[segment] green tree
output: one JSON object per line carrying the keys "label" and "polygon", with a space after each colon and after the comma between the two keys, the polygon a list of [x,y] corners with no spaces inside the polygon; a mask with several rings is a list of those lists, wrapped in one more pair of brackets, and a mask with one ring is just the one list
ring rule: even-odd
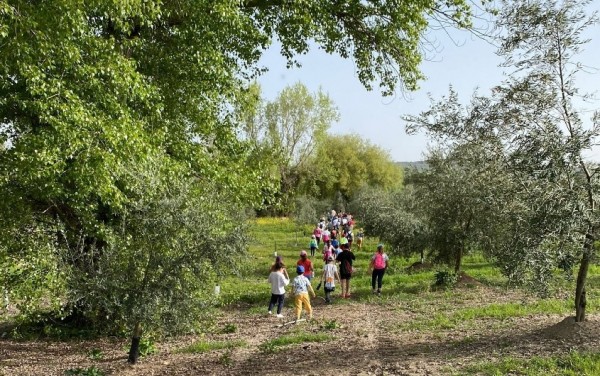
{"label": "green tree", "polygon": [[[558,4],[552,1],[535,3],[519,3],[504,10],[499,23],[507,31],[499,52],[506,58],[506,65],[515,68],[516,72],[498,91],[501,98],[498,108],[501,123],[511,124],[505,135],[509,144],[510,165],[514,168],[515,176],[524,188],[521,194],[529,210],[537,231],[518,237],[518,244],[540,258],[558,261],[568,269],[575,263],[564,262],[574,256],[579,259],[575,296],[576,322],[585,320],[587,271],[595,252],[593,244],[598,237],[600,218],[596,209],[599,184],[595,171],[598,165],[585,159],[584,152],[591,149],[600,135],[600,121],[598,111],[587,125],[582,119],[581,110],[573,103],[578,91],[575,80],[583,68],[576,59],[586,41],[581,34],[597,21],[596,14],[586,15],[585,6],[590,3],[568,1]],[[544,270],[541,274],[548,277],[549,271]]]}
{"label": "green tree", "polygon": [[391,158],[388,152],[355,134],[345,135],[338,135],[328,134],[324,141],[319,145],[319,149],[313,162],[313,176],[320,196],[331,198],[339,191],[346,200],[351,200],[354,194],[364,185],[380,187],[385,190],[397,188],[402,186],[402,169]]}
{"label": "green tree", "polygon": [[271,102],[265,103],[261,106],[259,101],[255,106],[244,124],[244,136],[252,142],[258,154],[271,160],[277,177],[280,182],[279,188],[282,208],[286,212],[292,209],[294,198],[300,193],[299,189],[312,174],[312,162],[319,146],[323,141],[327,131],[333,122],[339,120],[339,115],[330,97],[320,90],[313,94],[300,82],[292,86],[287,87]]}
{"label": "green tree", "polygon": [[504,31],[499,52],[505,59],[505,66],[515,69],[506,82],[496,88],[492,98],[474,97],[469,108],[461,113],[447,109],[457,108],[456,100],[439,102],[431,109],[420,126],[440,138],[460,144],[489,145],[478,153],[501,163],[502,182],[496,185],[494,197],[496,225],[487,227],[488,248],[504,272],[514,281],[530,282],[543,291],[547,288],[557,267],[564,269],[570,277],[574,266],[579,262],[575,291],[576,322],[585,320],[586,296],[585,287],[589,265],[595,254],[594,241],[598,238],[599,218],[596,208],[599,184],[597,174],[598,164],[585,158],[585,153],[595,145],[600,135],[600,117],[597,110],[587,124],[582,118],[582,112],[573,101],[578,92],[575,80],[584,67],[575,59],[585,42],[581,34],[597,21],[596,14],[585,15],[585,3],[567,1],[560,4],[551,1],[541,2],[522,1],[508,4],[500,14],[499,25]]}
{"label": "green tree", "polygon": [[350,209],[361,221],[362,226],[367,234],[377,237],[386,244],[386,249],[395,254],[410,257],[416,253],[420,255],[423,262],[425,252],[429,245],[429,228],[427,223],[419,210],[416,192],[411,184],[399,190],[386,190],[376,186],[363,186],[355,195],[349,205]]}
{"label": "green tree", "polygon": [[[0,154],[1,248],[2,261],[13,267],[11,282],[26,281],[25,272],[68,299],[65,309],[90,319],[104,317],[98,296],[111,300],[114,292],[103,288],[82,296],[79,292],[100,277],[102,259],[111,259],[130,239],[135,248],[122,248],[137,252],[141,263],[132,263],[134,273],[142,273],[150,252],[139,238],[145,232],[128,226],[128,217],[142,202],[152,208],[156,200],[174,200],[179,194],[177,188],[171,192],[167,189],[193,183],[208,198],[215,187],[228,195],[222,201],[255,202],[265,193],[263,176],[250,162],[246,144],[237,139],[236,128],[238,120],[231,111],[249,79],[260,72],[257,61],[274,36],[281,42],[282,52],[292,64],[294,55],[308,51],[308,40],[314,40],[327,51],[356,61],[359,79],[367,86],[378,80],[388,95],[399,85],[412,90],[421,76],[417,68],[421,58],[419,44],[428,24],[425,18],[433,13],[458,25],[468,25],[469,9],[465,2],[394,1],[376,2],[341,1],[293,2],[259,0],[237,1],[226,0],[138,1],[119,2],[102,0],[83,2],[64,0],[38,2],[6,0],[0,2],[0,139],[8,148]],[[210,205],[198,198],[196,211],[212,210]],[[164,308],[164,304],[148,306],[150,317]],[[178,231],[172,241],[189,244]],[[138,307],[148,301],[141,293]],[[209,234],[214,222],[205,222]],[[150,229],[164,235],[166,229]]]}

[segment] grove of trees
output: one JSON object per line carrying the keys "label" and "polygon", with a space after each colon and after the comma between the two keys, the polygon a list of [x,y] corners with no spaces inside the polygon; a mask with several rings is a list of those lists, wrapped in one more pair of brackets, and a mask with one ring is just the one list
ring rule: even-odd
{"label": "grove of trees", "polygon": [[[508,79],[496,86],[491,96],[474,95],[468,105],[461,104],[455,91],[451,89],[448,96],[433,102],[430,109],[417,116],[406,116],[409,132],[426,131],[436,144],[428,157],[428,169],[408,174],[405,181],[412,188],[392,194],[401,196],[397,199],[384,192],[366,192],[355,204],[358,212],[368,218],[373,232],[390,242],[394,249],[407,253],[426,251],[436,259],[454,266],[454,271],[459,272],[462,255],[470,250],[479,250],[496,263],[510,281],[527,284],[545,294],[560,269],[568,279],[576,268],[574,307],[576,321],[584,321],[586,309],[586,281],[590,263],[597,258],[599,218],[597,209],[600,165],[585,156],[597,145],[600,134],[600,113],[595,109],[588,118],[582,108],[594,98],[578,91],[577,81],[586,71],[578,56],[587,41],[582,35],[597,23],[596,13],[586,14],[586,2],[516,1],[505,2],[498,17],[498,54],[505,59],[504,67],[509,69]],[[397,231],[390,232],[386,230],[395,216]],[[389,214],[376,209],[388,203]]]}
{"label": "grove of trees", "polygon": [[[296,156],[278,174],[271,174],[248,140],[238,136],[242,123],[237,109],[248,103],[248,85],[262,69],[257,63],[262,53],[276,38],[290,66],[295,64],[294,56],[307,52],[311,41],[328,52],[355,60],[358,78],[368,88],[377,83],[386,95],[398,89],[415,89],[422,76],[420,69],[422,36],[432,22],[468,28],[471,10],[466,1],[309,1],[253,0],[103,1],[48,1],[2,0],[0,6],[0,157],[0,266],[3,271],[0,280],[6,296],[25,315],[34,313],[43,304],[52,315],[97,328],[133,332],[130,361],[135,362],[141,329],[174,330],[188,327],[195,308],[205,304],[203,284],[236,258],[221,258],[223,238],[240,224],[235,213],[275,201],[282,181],[287,184]],[[268,111],[271,130],[283,130],[275,118],[283,113],[274,102]],[[241,240],[229,242],[233,255],[244,251],[243,230],[239,230]],[[322,123],[335,118],[334,111]]]}
{"label": "grove of trees", "polygon": [[135,363],[143,330],[175,333],[191,329],[213,298],[208,286],[243,256],[247,246],[244,217],[247,209],[276,214],[320,213],[325,206],[348,207],[361,218],[369,235],[377,235],[399,254],[426,253],[460,271],[463,255],[477,249],[496,263],[511,281],[531,284],[543,292],[559,267],[569,276],[577,266],[574,306],[577,321],[585,320],[587,272],[597,254],[600,220],[597,208],[600,166],[584,157],[600,137],[600,115],[597,110],[589,120],[580,109],[576,79],[583,69],[576,58],[587,41],[581,36],[597,19],[584,13],[586,2],[506,1],[498,14],[499,54],[504,57],[509,77],[487,97],[475,93],[469,105],[462,105],[454,91],[420,115],[406,118],[411,132],[425,130],[435,142],[425,170],[404,175],[387,152],[356,135],[337,135],[328,131],[340,116],[332,100],[323,90],[313,93],[300,83],[284,89],[271,103],[264,100],[254,80],[263,68],[258,65],[262,52],[276,39],[289,66],[312,45],[355,62],[358,78],[368,90],[377,84],[384,95],[418,88],[425,33],[433,26],[471,28],[472,9],[466,0],[300,1],[267,0],[87,1],[50,1],[0,0],[0,270],[0,286],[25,318],[36,319],[42,306],[50,317],[106,331],[127,331],[133,335],[129,360]]}

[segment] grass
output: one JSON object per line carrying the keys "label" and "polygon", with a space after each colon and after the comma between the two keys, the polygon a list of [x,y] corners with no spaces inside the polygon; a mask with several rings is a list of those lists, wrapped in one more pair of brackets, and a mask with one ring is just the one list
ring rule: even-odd
{"label": "grass", "polygon": [[[466,290],[432,291],[432,285],[436,268],[432,270],[409,274],[405,270],[418,258],[405,259],[392,256],[389,268],[384,278],[383,297],[374,299],[371,294],[371,279],[367,272],[369,260],[377,245],[378,239],[367,237],[362,250],[355,250],[356,260],[354,264],[356,271],[351,283],[353,301],[360,300],[389,305],[412,305],[417,309],[414,302],[415,298],[431,302],[423,307],[431,317],[409,325],[421,329],[455,328],[458,324],[483,318],[502,320],[508,318],[543,313],[570,314],[572,302],[563,300],[565,296],[571,299],[574,291],[574,282],[559,281],[554,295],[558,297],[531,304],[509,303],[503,305],[474,307],[468,308],[462,306],[473,304],[466,296],[472,296]],[[266,280],[270,266],[274,260],[274,252],[282,256],[291,276],[300,251],[308,248],[311,232],[311,226],[299,226],[292,221],[284,218],[258,218],[251,223],[252,240],[249,246],[250,257],[239,275],[225,277],[221,282],[221,294],[222,304],[246,304],[249,313],[261,315],[266,308],[270,295],[269,285]],[[490,287],[506,289],[508,284],[507,279],[480,254],[472,254],[464,258],[463,271],[485,285]],[[600,290],[595,286],[600,286],[600,265],[591,265],[588,284],[588,313],[597,312],[600,306]],[[318,254],[312,258],[316,277],[313,281],[316,287],[323,264]],[[447,306],[441,310],[439,299],[457,301],[461,304]],[[336,300],[334,304],[351,304],[351,302]],[[286,299],[286,306],[291,308],[291,299]],[[475,289],[475,294],[481,294]]]}
{"label": "grass", "polygon": [[586,376],[600,375],[600,353],[592,353],[588,354],[582,353],[574,352],[564,356],[552,357],[535,357],[527,360],[510,357],[505,358],[498,362],[486,362],[467,367],[464,371],[457,373],[460,375],[479,375],[494,376],[509,375],[536,376],[540,375],[551,376],[555,375],[568,376]]}
{"label": "grass", "polygon": [[334,339],[334,337],[328,334],[320,333],[316,333],[300,332],[282,336],[262,343],[259,347],[263,352],[268,353],[277,352],[279,348],[291,345],[298,344],[313,342],[324,342],[329,341]]}
{"label": "grass", "polygon": [[454,309],[447,306],[441,308],[438,313],[434,314],[433,318],[419,321],[412,321],[401,326],[402,329],[411,330],[426,330],[453,329],[460,326],[472,326],[477,325],[476,321],[482,319],[506,320],[512,318],[529,316],[541,314],[569,314],[572,310],[572,306],[571,302],[557,300],[555,299],[546,299],[528,303],[505,303],[501,304],[497,303],[475,307],[470,307]]}
{"label": "grass", "polygon": [[231,349],[241,347],[245,347],[248,345],[246,341],[240,340],[230,340],[228,341],[199,341],[192,344],[186,347],[177,350],[177,353],[185,353],[192,354],[209,352],[211,351],[225,349]]}

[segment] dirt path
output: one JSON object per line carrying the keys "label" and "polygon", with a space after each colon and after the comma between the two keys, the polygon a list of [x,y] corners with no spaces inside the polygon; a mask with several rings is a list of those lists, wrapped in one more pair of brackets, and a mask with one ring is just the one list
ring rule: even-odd
{"label": "dirt path", "polygon": [[[22,342],[0,339],[0,375],[63,375],[67,369],[95,366],[112,375],[287,375],[291,374],[320,375],[330,373],[338,375],[446,375],[450,369],[460,369],[466,365],[510,355],[516,357],[563,355],[571,350],[600,352],[600,315],[592,315],[584,326],[562,321],[563,317],[553,315],[513,318],[502,320],[480,319],[473,325],[446,330],[418,330],[398,329],[400,324],[414,319],[414,313],[400,304],[383,305],[367,301],[338,301],[332,305],[326,305],[318,298],[314,303],[316,320],[278,328],[281,321],[265,314],[252,314],[244,310],[232,310],[224,314],[220,325],[231,324],[239,328],[235,333],[206,335],[205,340],[245,340],[248,346],[226,350],[217,350],[200,354],[179,354],[174,351],[196,341],[197,337],[187,336],[159,344],[160,353],[142,359],[138,365],[132,367],[126,364],[126,341],[115,339],[64,342]],[[275,352],[261,350],[261,344],[286,334],[326,333],[334,337],[330,341],[286,346]],[[91,349],[97,349],[103,352],[102,360],[91,360],[88,355]],[[292,308],[286,308],[287,322],[293,314]],[[497,300],[504,299],[499,293]],[[492,298],[487,294],[487,301]]]}

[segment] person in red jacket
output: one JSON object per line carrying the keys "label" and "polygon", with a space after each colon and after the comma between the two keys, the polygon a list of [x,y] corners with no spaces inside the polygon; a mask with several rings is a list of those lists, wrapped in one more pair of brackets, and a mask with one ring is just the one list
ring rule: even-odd
{"label": "person in red jacket", "polygon": [[297,262],[298,267],[300,265],[304,267],[304,275],[309,281],[312,280],[314,273],[313,266],[311,261],[308,257],[307,252],[303,249],[300,253],[300,258]]}

